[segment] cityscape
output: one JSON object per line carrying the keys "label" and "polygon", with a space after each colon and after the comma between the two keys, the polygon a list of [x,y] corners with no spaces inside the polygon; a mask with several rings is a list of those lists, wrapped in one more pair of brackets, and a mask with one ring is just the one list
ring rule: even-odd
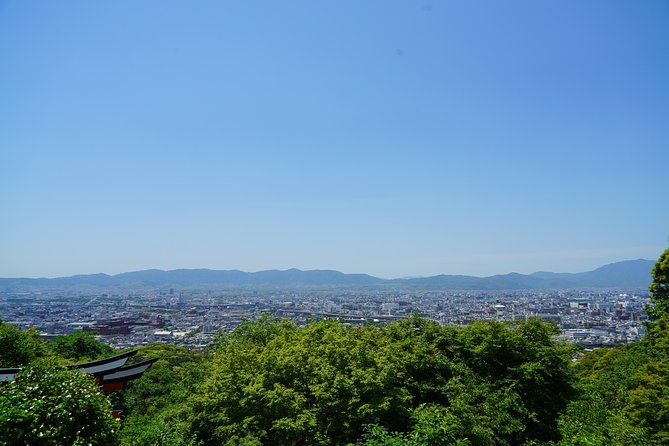
{"label": "cityscape", "polygon": [[556,324],[561,328],[560,339],[589,348],[636,342],[644,336],[645,307],[649,302],[648,292],[641,289],[599,289],[492,291],[412,291],[352,288],[297,289],[182,290],[171,287],[149,291],[69,292],[58,291],[0,292],[0,316],[5,322],[23,329],[35,327],[46,340],[78,330],[97,332],[99,340],[119,349],[144,345],[154,342],[165,342],[193,349],[205,349],[219,333],[228,333],[245,321],[254,320],[266,313],[276,318],[286,318],[298,324],[305,324],[312,320],[335,319],[346,325],[383,324],[415,314],[438,322],[443,325],[463,325],[477,320],[514,321],[538,317]]}

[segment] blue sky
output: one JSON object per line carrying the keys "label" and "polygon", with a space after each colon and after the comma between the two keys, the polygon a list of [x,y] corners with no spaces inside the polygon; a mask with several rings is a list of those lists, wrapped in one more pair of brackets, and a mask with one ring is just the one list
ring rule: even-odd
{"label": "blue sky", "polygon": [[148,268],[333,269],[392,277],[446,273],[482,275],[543,270],[577,272],[627,258],[656,258],[669,243],[669,4],[665,1],[477,1],[421,2],[399,1],[166,1],[0,1],[0,277],[64,275],[101,272],[114,273]]}

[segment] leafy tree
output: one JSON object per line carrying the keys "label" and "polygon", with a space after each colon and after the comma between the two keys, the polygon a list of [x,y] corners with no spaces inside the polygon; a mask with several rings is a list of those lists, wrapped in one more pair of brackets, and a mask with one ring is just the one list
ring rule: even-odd
{"label": "leafy tree", "polygon": [[129,382],[124,391],[114,395],[117,399],[116,407],[122,408],[124,417],[120,436],[122,445],[187,446],[195,446],[199,443],[190,431],[190,426],[186,421],[189,413],[189,406],[184,403],[194,388],[202,379],[202,355],[174,345],[155,343],[141,348],[135,359],[139,360],[158,357],[159,359],[143,375],[140,379]]}
{"label": "leafy tree", "polygon": [[212,375],[194,402],[194,428],[211,444],[235,444],[240,442],[259,441],[265,444],[341,444],[355,439],[365,423],[394,420],[400,425],[408,423],[410,394],[397,383],[403,376],[399,360],[400,350],[391,348],[376,327],[362,327],[355,331],[334,322],[313,323],[302,329],[289,322],[260,321],[247,324],[221,342],[214,357]]}
{"label": "leafy tree", "polygon": [[[538,318],[510,326],[497,322],[477,322],[461,328],[464,344],[459,351],[466,363],[483,382],[467,394],[474,395],[478,392],[483,392],[482,396],[490,406],[490,412],[486,416],[498,421],[490,427],[497,433],[505,433],[505,438],[513,438],[512,442],[520,442],[532,439],[546,440],[557,439],[557,419],[572,395],[570,359],[574,352],[574,347],[557,342],[553,339],[560,330],[557,326],[543,322]],[[486,424],[477,420],[471,429],[479,429]]]}
{"label": "leafy tree", "polygon": [[59,335],[49,344],[50,348],[59,356],[63,358],[78,361],[92,360],[111,355],[115,353],[113,348],[95,339],[96,333],[92,332],[78,330],[66,335]]}
{"label": "leafy tree", "polygon": [[[543,440],[557,437],[557,416],[566,404],[571,389],[569,367],[572,349],[554,340],[555,328],[536,320],[516,324],[480,323],[467,327],[440,327],[437,323],[414,317],[385,327],[368,326],[353,328],[331,321],[314,322],[301,329],[289,322],[264,320],[246,324],[231,334],[220,338],[214,354],[210,375],[188,403],[192,407],[191,428],[206,444],[327,445],[352,443],[366,435],[366,441],[413,442],[407,444],[439,444],[449,438],[452,444],[519,444],[532,439]],[[368,425],[376,426],[365,434]]]}
{"label": "leafy tree", "polygon": [[14,380],[4,385],[0,394],[0,445],[10,446],[27,445],[57,446],[64,445],[116,445],[116,422],[111,415],[111,406],[106,396],[100,392],[92,378],[78,371],[46,366],[31,366],[15,376]]}
{"label": "leafy tree", "polygon": [[4,367],[8,368],[15,367],[22,367],[38,359],[46,357],[48,353],[46,346],[46,342],[40,339],[38,329],[32,328],[25,330],[21,330],[11,324],[7,324],[0,322],[0,367]]}
{"label": "leafy tree", "polygon": [[669,247],[660,256],[656,262],[651,272],[653,280],[649,288],[650,292],[650,297],[655,306],[648,310],[649,315],[652,319],[656,319],[663,315],[669,315]]}
{"label": "leafy tree", "polygon": [[628,405],[625,410],[634,422],[650,431],[654,440],[659,444],[669,444],[669,314],[663,314],[652,323],[644,341],[649,353],[649,359],[636,376],[639,382],[638,386],[630,392]]}
{"label": "leafy tree", "polygon": [[390,432],[384,427],[377,425],[370,425],[365,427],[365,432],[362,438],[358,443],[367,446],[414,446],[412,439],[408,438],[406,434],[398,432]]}
{"label": "leafy tree", "polygon": [[574,368],[577,375],[577,397],[572,400],[559,421],[559,428],[563,438],[559,445],[570,446],[603,446],[608,445],[641,446],[650,444],[650,432],[631,419],[626,408],[628,404],[630,392],[642,382],[638,375],[649,359],[647,347],[639,343],[626,346],[619,346],[612,348],[601,348],[588,353],[575,364]]}
{"label": "leafy tree", "polygon": [[150,416],[146,415],[133,415],[122,421],[123,425],[120,436],[122,446],[198,446],[202,444],[190,430],[188,423],[184,421],[179,407],[173,406],[168,409],[163,410]]}
{"label": "leafy tree", "polygon": [[126,416],[131,414],[150,415],[159,411],[166,407],[181,401],[191,392],[196,384],[203,379],[201,368],[203,357],[200,353],[190,351],[183,347],[161,343],[154,343],[139,348],[139,353],[132,359],[139,361],[151,358],[159,358],[139,379],[129,382],[120,396],[119,404]]}
{"label": "leafy tree", "polygon": [[648,429],[651,433],[653,440],[659,444],[669,444],[669,248],[659,257],[652,270],[653,281],[650,287],[651,299],[655,305],[649,309],[649,315],[652,320],[648,325],[649,330],[643,342],[649,353],[649,359],[637,376],[640,382],[639,386],[630,392],[630,396],[626,411],[633,421],[642,427]]}
{"label": "leafy tree", "polygon": [[433,405],[422,405],[414,411],[414,426],[410,432],[404,433],[394,432],[390,433],[384,427],[377,425],[366,426],[366,431],[361,442],[365,446],[467,446],[471,444],[468,438],[464,438],[458,419],[451,414],[444,407]]}
{"label": "leafy tree", "polygon": [[560,420],[560,430],[563,436],[562,445],[631,445],[669,444],[669,248],[660,257],[652,270],[653,282],[650,287],[651,296],[654,306],[647,309],[652,322],[647,325],[649,332],[640,343],[608,349],[599,349],[584,356],[576,365],[579,395],[569,405],[567,410]]}

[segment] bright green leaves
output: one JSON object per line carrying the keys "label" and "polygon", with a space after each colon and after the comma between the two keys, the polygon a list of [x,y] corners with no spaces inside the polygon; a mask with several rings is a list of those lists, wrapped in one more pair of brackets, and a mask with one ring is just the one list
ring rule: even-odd
{"label": "bright green leaves", "polygon": [[632,420],[642,426],[648,427],[653,433],[656,440],[662,444],[669,444],[669,359],[649,362],[640,375],[641,385],[631,392],[627,409]]}
{"label": "bright green leaves", "polygon": [[649,316],[655,320],[663,315],[669,315],[669,248],[660,255],[651,272],[653,281],[649,288],[650,292],[650,296],[655,306],[649,310]]}
{"label": "bright green leaves", "polygon": [[174,345],[158,343],[140,347],[137,359],[160,358],[143,375],[140,379],[129,382],[124,390],[114,395],[118,400],[116,407],[124,410],[124,418],[120,434],[122,445],[183,446],[194,446],[200,444],[191,431],[188,419],[190,415],[190,406],[186,403],[194,388],[202,381],[205,368],[202,355]]}
{"label": "bright green leaves", "polygon": [[[196,399],[195,423],[199,431],[210,432],[212,424],[219,424],[218,428],[210,433],[211,438],[223,443],[242,436],[244,432],[252,432],[265,444],[338,444],[352,439],[351,433],[360,431],[365,423],[404,416],[407,423],[409,416],[407,409],[411,395],[397,383],[403,378],[397,351],[390,349],[377,328],[369,327],[353,330],[333,322],[314,323],[300,329],[287,322],[262,321],[248,324],[220,343],[216,351],[212,375]],[[270,332],[281,323],[280,331],[269,337],[257,334]],[[257,326],[262,324],[269,324],[267,328]]]}
{"label": "bright green leaves", "polygon": [[653,439],[659,444],[669,444],[669,358],[665,357],[655,357],[648,361],[635,377],[639,382],[639,386],[630,391],[628,402],[625,408],[627,414],[635,424],[647,429],[651,432]]}
{"label": "bright green leaves", "polygon": [[0,367],[11,368],[24,366],[36,360],[48,356],[47,343],[39,338],[39,332],[33,328],[26,330],[21,330],[12,325],[0,322]]}
{"label": "bright green leaves", "polygon": [[69,334],[57,336],[49,345],[50,347],[59,357],[80,362],[97,359],[107,356],[111,356],[115,354],[114,349],[107,345],[95,339],[96,333],[83,331],[75,331]]}
{"label": "bright green leaves", "polygon": [[468,446],[472,444],[469,439],[465,438],[459,420],[443,407],[432,405],[422,405],[415,409],[413,415],[414,427],[410,432],[404,433],[394,432],[390,433],[386,428],[378,425],[371,425],[367,426],[361,442],[366,446]]}
{"label": "bright green leaves", "polygon": [[81,444],[102,445],[116,445],[116,435],[117,423],[111,416],[111,406],[106,396],[101,393],[92,378],[78,371],[42,366],[30,367],[16,375],[13,381],[3,386],[0,395],[0,444],[9,446],[31,444],[48,446]]}
{"label": "bright green leaves", "polygon": [[639,374],[649,358],[647,349],[643,345],[635,344],[607,349],[599,349],[588,353],[573,367],[577,375],[577,397],[571,401],[559,422],[559,429],[563,437],[560,445],[569,446],[604,445],[639,446],[650,444],[649,430],[631,420],[628,413],[629,392],[640,384]]}
{"label": "bright green leaves", "polygon": [[607,349],[600,349],[586,354],[576,365],[578,396],[570,404],[558,423],[563,438],[559,445],[572,446],[599,446],[612,445],[635,446],[669,444],[669,248],[660,257],[652,270],[653,282],[649,289],[654,306],[647,308],[651,321],[647,326],[649,331],[641,343]]}
{"label": "bright green leaves", "polygon": [[[316,322],[300,328],[288,322],[275,322],[267,319],[245,325],[228,336],[221,337],[215,350],[211,374],[191,400],[193,408],[192,427],[207,444],[239,444],[243,441],[258,441],[266,445],[287,445],[291,444],[330,445],[352,443],[366,435],[366,441],[386,441],[390,444],[518,444],[527,439],[549,439],[555,436],[555,421],[569,394],[569,363],[572,350],[553,339],[554,328],[537,321],[516,324],[478,323],[468,327],[441,327],[433,322],[415,317],[386,327],[366,326],[353,328],[331,321]],[[366,426],[378,426],[365,434]]]}

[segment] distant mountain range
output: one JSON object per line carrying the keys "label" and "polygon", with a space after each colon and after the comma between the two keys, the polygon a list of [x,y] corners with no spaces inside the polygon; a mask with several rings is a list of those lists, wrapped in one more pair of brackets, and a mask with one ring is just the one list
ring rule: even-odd
{"label": "distant mountain range", "polygon": [[651,260],[637,259],[609,264],[588,272],[572,273],[537,272],[529,275],[514,273],[484,277],[457,275],[440,275],[428,277],[395,279],[383,279],[364,274],[346,274],[331,270],[270,270],[250,273],[237,270],[184,269],[166,271],[153,269],[112,275],[103,274],[81,275],[57,278],[0,278],[0,291],[19,292],[33,290],[81,290],[148,289],[174,287],[207,289],[254,288],[329,287],[383,287],[430,290],[513,290],[591,288],[646,289],[651,282],[650,272],[654,264]]}

